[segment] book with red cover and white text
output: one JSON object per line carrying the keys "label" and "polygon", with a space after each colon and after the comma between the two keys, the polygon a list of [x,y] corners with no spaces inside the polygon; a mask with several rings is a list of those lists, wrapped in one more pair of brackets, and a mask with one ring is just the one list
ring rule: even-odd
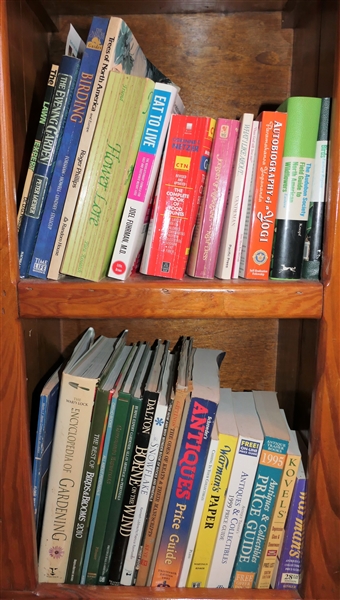
{"label": "book with red cover and white text", "polygon": [[187,268],[187,272],[190,276],[210,279],[214,278],[220,240],[230,185],[237,140],[239,131],[239,120],[219,118],[216,125],[207,177],[202,201],[200,207],[193,237]]}
{"label": "book with red cover and white text", "polygon": [[169,130],[167,141],[158,181],[140,269],[143,274],[176,279],[183,279],[189,254],[193,231],[203,191],[210,155],[215,125],[215,118],[181,115],[172,115]]}

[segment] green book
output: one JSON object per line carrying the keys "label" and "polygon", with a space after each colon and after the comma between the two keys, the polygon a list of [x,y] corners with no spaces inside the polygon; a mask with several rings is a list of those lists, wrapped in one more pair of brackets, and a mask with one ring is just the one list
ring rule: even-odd
{"label": "green book", "polygon": [[321,99],[313,97],[290,97],[277,109],[288,114],[284,149],[273,247],[270,277],[276,279],[299,279],[301,275],[304,245],[311,193],[321,105]]}
{"label": "green book", "polygon": [[99,471],[102,443],[104,437],[111,400],[110,390],[117,379],[127,357],[126,353],[121,352],[125,346],[127,333],[125,329],[117,341],[114,352],[106,366],[97,389],[87,445],[75,519],[65,582],[70,583],[80,583],[81,571],[94,498]]}
{"label": "green book", "polygon": [[94,281],[98,281],[106,276],[139,147],[155,83],[149,79],[111,71],[109,76],[81,188],[61,269],[62,273]]}

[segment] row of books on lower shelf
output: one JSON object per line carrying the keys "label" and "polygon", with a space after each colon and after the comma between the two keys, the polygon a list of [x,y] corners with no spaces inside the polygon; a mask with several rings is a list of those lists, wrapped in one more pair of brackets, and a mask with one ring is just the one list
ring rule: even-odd
{"label": "row of books on lower shelf", "polygon": [[[59,68],[53,64],[47,89],[51,101],[44,102],[40,140],[35,142],[31,157],[29,189],[24,191],[18,217],[20,275],[54,279],[67,275],[97,281],[106,276],[123,280],[139,270],[146,275],[182,279],[185,273],[200,278],[294,279],[318,279],[320,270],[331,98],[291,97],[275,110],[264,110],[257,116],[246,112],[238,119],[186,115],[178,88],[146,59],[128,26],[116,16],[109,19],[94,17],[82,59],[64,55]],[[121,46],[130,50],[130,60],[122,60]]]}
{"label": "row of books on lower shelf", "polygon": [[290,429],[274,391],[236,391],[220,387],[219,369],[226,353],[220,350],[194,347],[192,338],[182,336],[172,350],[168,341],[127,343],[127,329],[115,338],[99,336],[95,342],[95,331],[90,327],[80,339],[67,363],[58,369],[45,385],[41,394],[33,465],[33,493],[39,552],[39,582],[173,587],[296,588],[301,581],[306,495],[306,477],[296,432]]}

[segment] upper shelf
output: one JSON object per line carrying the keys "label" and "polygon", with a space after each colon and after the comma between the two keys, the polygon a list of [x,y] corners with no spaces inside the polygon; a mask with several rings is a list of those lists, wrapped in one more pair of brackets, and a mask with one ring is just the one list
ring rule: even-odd
{"label": "upper shelf", "polygon": [[137,275],[126,282],[121,282],[107,279],[97,283],[68,278],[55,282],[32,279],[20,280],[18,287],[20,316],[24,318],[135,318],[207,318],[322,318],[323,288],[320,282],[297,281],[283,282],[271,281],[267,282],[239,280],[223,281],[217,279],[211,280],[198,280],[187,277],[182,281],[168,280]]}

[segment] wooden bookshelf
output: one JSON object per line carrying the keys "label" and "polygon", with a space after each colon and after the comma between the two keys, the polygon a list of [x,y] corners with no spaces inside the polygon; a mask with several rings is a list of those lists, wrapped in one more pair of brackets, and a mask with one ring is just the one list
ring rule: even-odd
{"label": "wooden bookshelf", "polygon": [[[340,526],[339,440],[340,436],[340,348],[339,295],[340,243],[339,220],[340,194],[340,64],[338,36],[339,13],[337,0],[115,0],[0,0],[0,93],[1,301],[1,491],[0,598],[25,600],[29,598],[152,600],[292,599],[331,600],[339,598]],[[193,335],[196,345],[221,347],[227,353],[221,372],[221,384],[236,389],[276,389],[290,422],[310,426],[309,487],[304,576],[300,591],[120,588],[42,584],[37,583],[37,556],[31,486],[30,417],[36,406],[39,383],[61,356],[68,356],[76,340],[90,323],[98,334],[114,335],[128,327],[131,340],[164,337],[174,343],[180,334]],[[50,62],[60,57],[70,21],[85,36],[93,13],[102,15],[114,13],[126,19],[147,56],[181,87],[181,95],[188,113],[235,118],[243,113],[276,106],[289,95],[334,95],[322,282],[296,282],[198,281],[187,277],[181,282],[138,276],[122,283],[109,280],[94,283],[66,278],[54,283],[18,277],[16,214]]]}

